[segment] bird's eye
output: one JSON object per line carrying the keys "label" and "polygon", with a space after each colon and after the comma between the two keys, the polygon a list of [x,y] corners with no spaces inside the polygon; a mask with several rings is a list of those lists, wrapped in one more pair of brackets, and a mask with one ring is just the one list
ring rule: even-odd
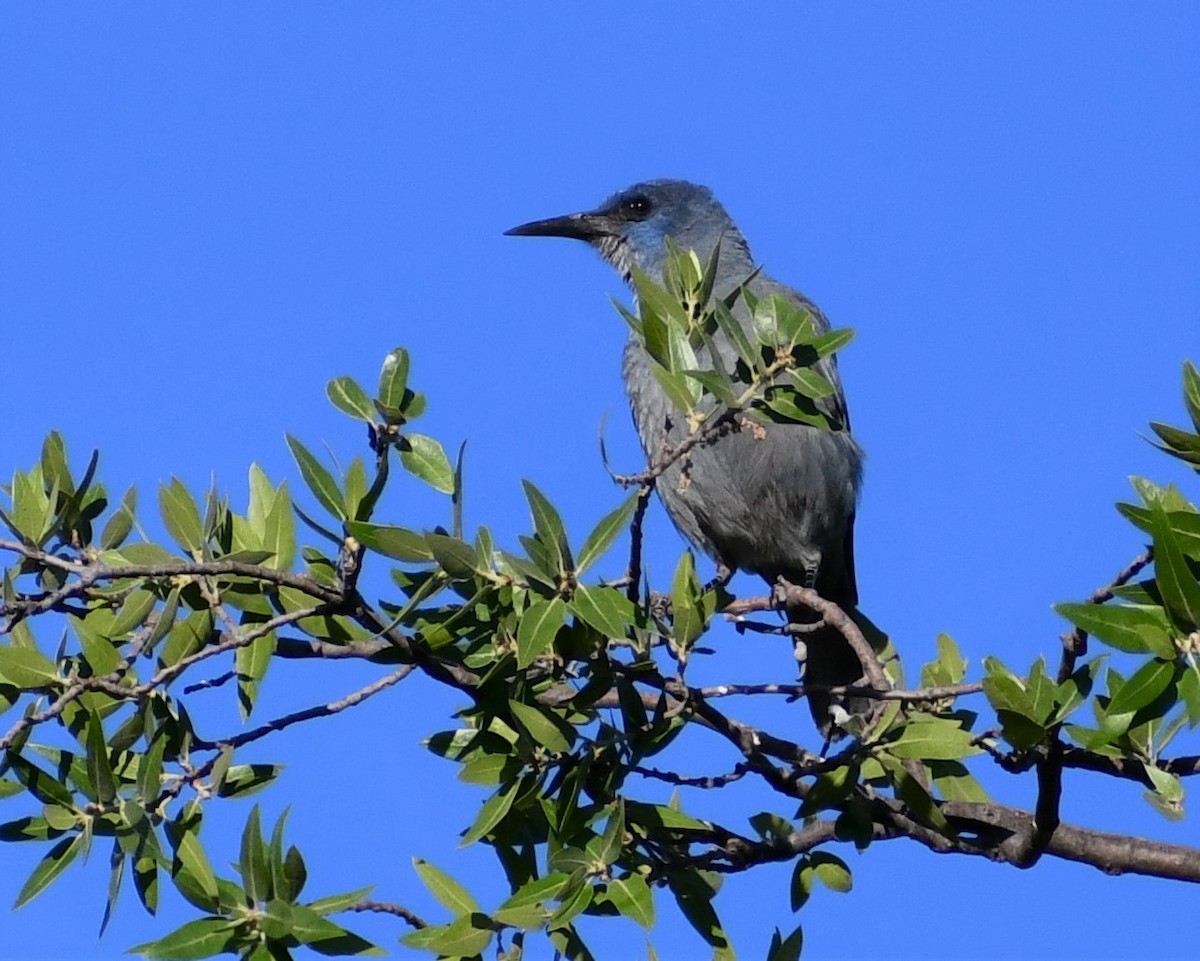
{"label": "bird's eye", "polygon": [[639,195],[622,201],[620,207],[621,213],[630,219],[639,220],[647,216],[651,210],[651,202],[645,197]]}

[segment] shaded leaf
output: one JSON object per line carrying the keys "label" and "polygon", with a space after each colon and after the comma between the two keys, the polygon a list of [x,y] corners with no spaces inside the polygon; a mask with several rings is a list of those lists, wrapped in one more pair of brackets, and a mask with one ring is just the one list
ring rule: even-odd
{"label": "shaded leaf", "polygon": [[1155,579],[1163,598],[1164,606],[1177,628],[1186,635],[1200,626],[1200,586],[1180,547],[1178,539],[1171,526],[1161,500],[1156,500],[1150,504],[1154,545]]}
{"label": "shaded leaf", "polygon": [[472,577],[480,567],[479,559],[471,545],[454,537],[433,533],[425,534],[425,539],[435,560],[447,574],[454,578],[465,579]]}
{"label": "shaded leaf", "polygon": [[570,737],[538,707],[513,700],[509,705],[513,713],[535,742],[555,754],[562,754],[569,751],[575,733],[570,730]]}
{"label": "shaded leaf", "polygon": [[513,782],[495,794],[485,802],[475,820],[463,837],[460,846],[467,846],[489,834],[507,815],[515,799],[518,788],[524,784],[523,780]]}
{"label": "shaded leaf", "polygon": [[311,453],[298,439],[289,434],[286,440],[303,478],[312,493],[327,512],[341,520],[347,520],[342,494],[333,476]]}
{"label": "shaded leaf", "polygon": [[80,852],[84,835],[75,834],[61,839],[40,861],[22,887],[14,903],[14,909],[20,908],[46,889],[70,864]]}

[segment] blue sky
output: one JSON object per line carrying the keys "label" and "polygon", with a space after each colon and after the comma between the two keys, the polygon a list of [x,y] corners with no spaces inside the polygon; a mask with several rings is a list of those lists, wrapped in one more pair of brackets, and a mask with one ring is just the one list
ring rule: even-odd
{"label": "blue sky", "polygon": [[[596,450],[601,417],[613,460],[634,470],[639,462],[618,376],[624,326],[608,302],[620,281],[581,245],[501,237],[510,225],[587,206],[643,177],[680,176],[709,184],[726,205],[771,273],[806,291],[836,323],[859,331],[841,363],[856,432],[870,454],[857,549],[863,608],[894,636],[913,677],[944,629],[974,662],[993,652],[1021,671],[1042,651],[1054,658],[1061,624],[1049,605],[1086,596],[1142,549],[1138,535],[1112,509],[1133,474],[1196,485],[1143,440],[1148,419],[1180,421],[1179,365],[1200,356],[1200,8],[1186,4],[804,4],[594,5],[235,4],[60,7],[5,3],[0,23],[0,475],[32,463],[49,428],[62,430],[78,465],[98,446],[110,490],[137,483],[146,508],[172,473],[201,490],[213,475],[240,501],[251,461],[298,484],[283,432],[349,456],[363,451],[363,435],[324,400],[325,380],[347,372],[370,384],[386,350],[404,344],[431,408],[422,429],[450,444],[467,439],[467,518],[511,544],[528,525],[519,479],[529,476],[560,506],[577,540],[617,499]],[[891,842],[854,858],[855,892],[818,895],[803,912],[807,957],[1130,957],[1146,952],[1150,919],[1191,916],[1194,890],[1051,862],[1024,873]],[[482,798],[418,744],[448,721],[457,699],[413,678],[357,710],[261,744],[252,758],[286,760],[288,774],[262,801],[270,819],[290,802],[292,836],[306,851],[314,895],[377,882],[376,896],[439,917],[409,866],[412,855],[429,858],[495,900],[500,894],[487,852],[455,847]],[[113,958],[185,917],[174,902],[153,922],[129,898],[97,947],[107,865],[101,852],[5,923],[0,958]],[[1136,788],[1068,776],[1065,819],[1194,844],[1196,822],[1166,823],[1140,800]],[[763,957],[772,926],[789,927],[785,868],[731,880],[718,903],[743,957]],[[371,679],[369,669],[287,664],[268,680],[264,708],[287,709],[338,697]],[[765,640],[726,635],[710,674],[728,680],[788,680],[791,657]],[[417,527],[446,521],[445,505],[412,483],[394,493],[385,518]],[[661,894],[655,944],[664,960],[703,957],[700,943]],[[667,578],[682,545],[657,509],[650,525],[650,571]],[[208,828],[216,860],[232,860],[246,805],[228,804]],[[594,926],[600,957],[634,957],[644,940],[630,923]],[[4,846],[0,905],[10,904],[40,850]],[[720,774],[735,762],[701,737],[675,760],[691,774]],[[1182,956],[1189,946],[1177,924],[1152,935],[1157,957]],[[1028,804],[1030,787],[988,774],[999,799]],[[352,919],[389,947],[403,930],[386,919]],[[745,812],[753,800],[698,799]],[[766,718],[764,705],[747,704],[741,717]]]}

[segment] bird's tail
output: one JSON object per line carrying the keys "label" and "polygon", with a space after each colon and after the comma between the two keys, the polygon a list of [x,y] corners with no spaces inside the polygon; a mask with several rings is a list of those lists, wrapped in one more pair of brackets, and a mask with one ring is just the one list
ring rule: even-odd
{"label": "bird's tail", "polygon": [[[843,734],[837,723],[845,718],[841,712],[854,716],[869,715],[872,705],[869,698],[834,695],[825,690],[812,690],[824,686],[846,686],[864,683],[864,672],[861,661],[843,634],[837,629],[824,623],[816,612],[801,608],[793,610],[789,616],[793,623],[805,628],[794,637],[805,645],[803,675],[809,706],[818,728],[827,740],[835,740]],[[852,550],[852,534],[848,533],[844,556],[827,559],[818,570],[814,586],[822,597],[839,605],[851,617],[858,601]]]}
{"label": "bird's tail", "polygon": [[803,642],[806,648],[803,677],[807,693],[807,701],[815,721],[824,738],[835,741],[843,733],[837,725],[841,715],[838,708],[853,716],[869,714],[871,706],[870,699],[831,694],[827,691],[813,688],[853,685],[863,682],[863,669],[858,657],[841,632],[814,619],[812,613],[796,612],[792,621],[810,629],[796,635],[796,640]]}

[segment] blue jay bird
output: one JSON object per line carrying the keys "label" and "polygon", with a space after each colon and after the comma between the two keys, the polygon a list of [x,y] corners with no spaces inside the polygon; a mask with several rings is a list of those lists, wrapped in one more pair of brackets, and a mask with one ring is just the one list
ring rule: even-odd
{"label": "blue jay bird", "polygon": [[[755,572],[772,584],[778,577],[813,588],[848,611],[858,603],[853,556],[853,528],[864,454],[851,435],[835,360],[831,358],[817,368],[835,387],[834,394],[816,403],[843,429],[825,430],[801,424],[770,424],[761,429],[739,429],[693,451],[684,477],[678,461],[660,477],[656,488],[673,522],[687,539],[727,569]],[[660,284],[667,256],[666,237],[706,262],[714,247],[720,243],[714,297],[724,298],[743,283],[759,298],[777,294],[810,311],[820,333],[830,326],[822,313],[802,294],[757,271],[746,240],[709,189],[686,181],[665,179],[638,183],[612,196],[596,209],[527,223],[507,231],[508,235],[568,237],[586,241],[631,284],[634,265]],[[654,362],[635,337],[624,351],[623,374],[641,444],[651,464],[686,437],[687,424],[652,373]],[[807,647],[805,679],[808,684],[841,685],[859,682],[864,671],[846,640],[834,629],[818,625],[802,635]],[[807,699],[818,726],[826,737],[837,736],[834,699],[815,691]],[[727,369],[734,368],[735,350],[718,331],[715,344]],[[754,340],[749,313],[739,297],[733,314]]]}

